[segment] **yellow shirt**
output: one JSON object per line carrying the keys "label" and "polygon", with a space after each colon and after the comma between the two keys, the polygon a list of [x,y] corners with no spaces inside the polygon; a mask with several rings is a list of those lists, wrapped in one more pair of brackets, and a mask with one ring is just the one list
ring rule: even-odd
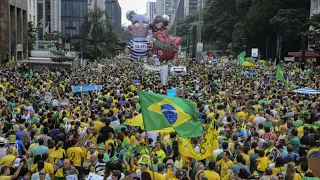
{"label": "yellow shirt", "polygon": [[158,150],[160,151],[156,151],[156,154],[159,160],[159,162],[163,162],[163,160],[166,156],[165,152],[162,150]]}
{"label": "yellow shirt", "polygon": [[[165,180],[165,177],[161,174],[157,172],[155,172],[154,175],[156,180]],[[153,175],[152,174],[152,176],[153,176]]]}
{"label": "yellow shirt", "polygon": [[10,155],[7,155],[3,157],[2,158],[0,161],[0,166],[9,166],[16,158],[17,157],[12,154],[8,154]]}
{"label": "yellow shirt", "polygon": [[67,152],[67,156],[72,162],[73,160],[74,166],[76,166],[80,167],[81,165],[82,160],[85,156],[85,154],[83,150],[79,147],[70,147],[69,149],[68,147],[66,154]]}
{"label": "yellow shirt", "polygon": [[284,171],[286,171],[286,167],[282,166],[283,167],[276,167],[272,169],[273,176],[274,175],[276,175]]}
{"label": "yellow shirt", "polygon": [[[246,164],[245,165],[249,167],[250,167],[250,156],[246,154],[242,153],[239,153],[243,156],[243,160],[244,159]],[[234,160],[235,163],[237,163],[236,157]]]}
{"label": "yellow shirt", "polygon": [[105,124],[98,120],[94,121],[94,126],[98,131],[99,132],[100,132],[101,128],[105,126]]}
{"label": "yellow shirt", "polygon": [[11,180],[12,178],[11,177],[13,176],[0,176],[0,180]]}
{"label": "yellow shirt", "polygon": [[[49,175],[54,173],[54,170],[53,165],[47,162],[44,162],[44,168],[47,174],[48,173]],[[39,172],[38,171],[38,164],[36,164],[32,166],[31,171],[33,173]]]}
{"label": "yellow shirt", "polygon": [[105,142],[105,146],[106,150],[108,149],[108,145],[111,144],[115,145],[114,140],[108,140]]}
{"label": "yellow shirt", "polygon": [[204,171],[204,176],[207,177],[208,180],[220,180],[220,178],[219,174],[213,171],[207,170]]}
{"label": "yellow shirt", "polygon": [[235,164],[230,160],[229,159],[226,163],[226,161],[222,159],[216,163],[218,164],[216,165],[220,166],[221,171],[220,174],[221,178],[225,177],[227,170],[228,170]]}
{"label": "yellow shirt", "polygon": [[261,157],[257,159],[258,164],[257,169],[258,170],[264,172],[265,172],[266,168],[268,168],[269,160],[267,157]]}
{"label": "yellow shirt", "polygon": [[39,146],[39,143],[34,143],[30,145],[28,150],[30,151],[34,151],[32,150],[35,149],[35,147]]}
{"label": "yellow shirt", "polygon": [[295,173],[294,180],[302,180],[304,176],[305,175],[301,173],[301,176],[299,173]]}
{"label": "yellow shirt", "polygon": [[49,150],[49,154],[53,153],[55,151],[55,147],[50,149]]}
{"label": "yellow shirt", "polygon": [[65,150],[61,148],[57,149],[59,150],[54,151],[54,152],[49,154],[49,161],[51,164],[55,164],[57,162],[62,158],[65,156]]}
{"label": "yellow shirt", "polygon": [[301,138],[303,136],[304,130],[304,126],[301,126],[297,128],[298,133],[298,137]]}
{"label": "yellow shirt", "polygon": [[246,113],[242,111],[241,111],[236,115],[236,119],[239,119],[241,117],[247,118],[247,113]]}

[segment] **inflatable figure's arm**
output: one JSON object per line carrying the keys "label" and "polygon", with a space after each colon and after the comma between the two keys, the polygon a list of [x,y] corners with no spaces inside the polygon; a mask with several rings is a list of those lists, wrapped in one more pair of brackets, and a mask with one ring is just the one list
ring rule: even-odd
{"label": "inflatable figure's arm", "polygon": [[174,43],[174,47],[175,45],[176,50],[178,50],[181,43],[181,38],[179,37],[173,37]]}

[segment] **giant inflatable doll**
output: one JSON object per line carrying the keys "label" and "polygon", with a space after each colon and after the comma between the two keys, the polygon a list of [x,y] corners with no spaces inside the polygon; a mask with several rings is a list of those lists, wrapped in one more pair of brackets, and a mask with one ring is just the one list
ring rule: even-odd
{"label": "giant inflatable doll", "polygon": [[129,43],[126,52],[130,55],[130,59],[134,61],[136,61],[141,58],[146,57],[150,54],[151,47],[149,41],[148,43],[147,37],[149,34],[150,27],[148,18],[145,15],[137,14],[133,11],[128,11],[126,15],[127,18],[132,24],[128,26],[129,30],[130,30],[133,36],[132,40]]}
{"label": "giant inflatable doll", "polygon": [[179,48],[181,42],[181,38],[179,37],[174,37],[167,34],[168,32],[169,17],[165,15],[163,16],[156,16],[154,20],[150,25],[151,28],[153,33],[153,37],[154,39],[152,53],[157,56],[161,62],[164,61],[173,60]]}

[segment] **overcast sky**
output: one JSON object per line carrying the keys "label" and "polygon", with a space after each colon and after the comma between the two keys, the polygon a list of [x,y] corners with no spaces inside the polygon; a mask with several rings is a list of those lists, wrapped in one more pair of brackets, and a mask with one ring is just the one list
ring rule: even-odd
{"label": "overcast sky", "polygon": [[148,0],[118,0],[120,5],[122,9],[122,24],[126,24],[126,25],[130,24],[126,17],[126,12],[130,10],[133,10],[140,14],[145,14],[146,12],[146,4]]}

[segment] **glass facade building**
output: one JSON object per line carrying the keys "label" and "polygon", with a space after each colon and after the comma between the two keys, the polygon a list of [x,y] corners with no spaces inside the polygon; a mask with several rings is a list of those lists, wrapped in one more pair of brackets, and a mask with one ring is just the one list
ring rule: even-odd
{"label": "glass facade building", "polygon": [[65,35],[68,35],[74,37],[80,37],[81,35],[81,26],[84,21],[84,18],[88,10],[88,1],[86,0],[61,0],[61,33]]}

